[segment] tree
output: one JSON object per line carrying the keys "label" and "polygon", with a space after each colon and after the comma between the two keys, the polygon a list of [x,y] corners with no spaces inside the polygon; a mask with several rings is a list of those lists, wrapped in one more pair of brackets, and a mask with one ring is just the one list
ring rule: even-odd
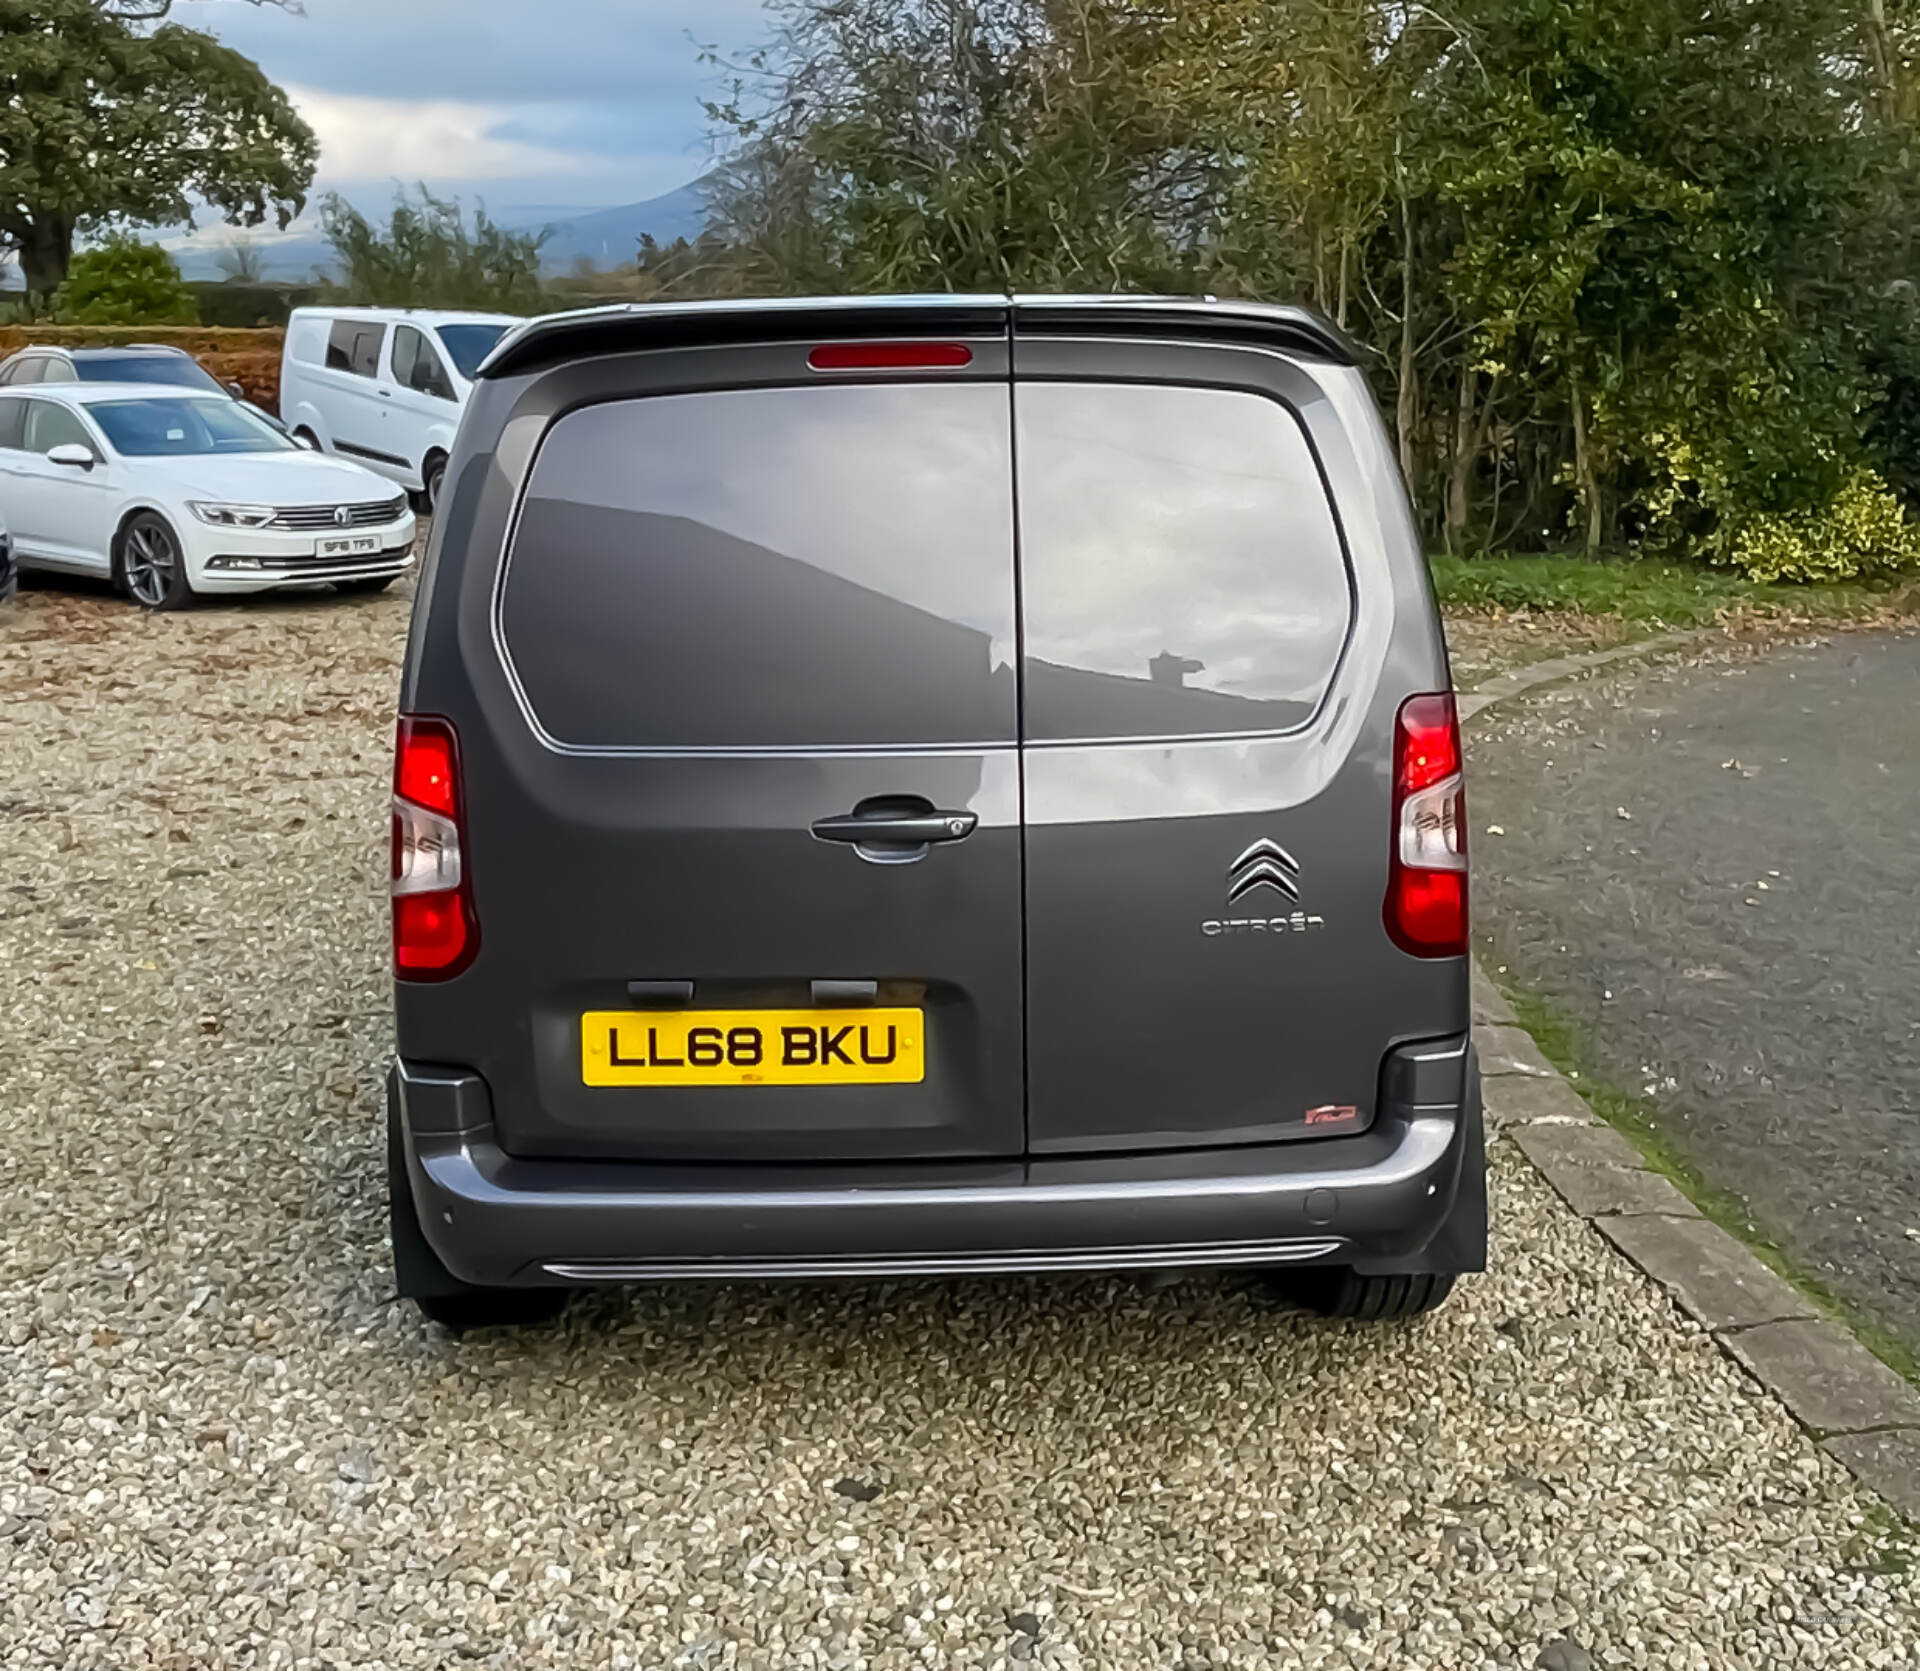
{"label": "tree", "polygon": [[338,194],[328,194],[321,202],[322,228],[342,267],[345,287],[354,302],[377,305],[420,305],[519,312],[536,312],[540,305],[540,250],[547,234],[511,232],[492,222],[481,206],[474,210],[470,229],[457,202],[434,197],[421,184],[412,196],[398,195],[387,227],[380,229]]}
{"label": "tree", "polygon": [[246,233],[240,232],[227,242],[216,256],[216,263],[226,279],[235,283],[256,284],[263,278],[264,253],[260,245]]}
{"label": "tree", "polygon": [[95,324],[194,323],[198,316],[195,301],[172,257],[158,245],[140,242],[125,234],[117,234],[73,257],[67,278],[53,294],[52,309],[59,323]]}
{"label": "tree", "polygon": [[[108,15],[134,23],[151,23],[165,20],[172,11],[175,0],[95,0],[101,10]],[[249,0],[255,6],[272,5],[297,16],[305,13],[304,0]]]}
{"label": "tree", "polygon": [[50,293],[66,274],[77,232],[115,224],[178,224],[192,221],[192,200],[204,201],[233,225],[258,226],[271,215],[282,228],[303,208],[318,144],[283,94],[254,63],[203,33],[168,23],[146,33],[86,0],[0,0],[0,241],[17,250],[29,293]]}
{"label": "tree", "polygon": [[711,109],[736,151],[708,186],[713,228],[758,262],[761,285],[776,289],[909,289],[1106,288],[1125,283],[1174,283],[1190,263],[1178,240],[1182,199],[1198,182],[1140,83],[1159,23],[1151,8],[1086,0],[774,0],[777,42],[743,69],[732,99]]}
{"label": "tree", "polygon": [[1569,8],[1554,0],[1482,0],[1468,12],[1473,51],[1448,65],[1423,134],[1435,221],[1447,231],[1446,286],[1450,302],[1473,327],[1473,354],[1504,370],[1534,422],[1556,428],[1539,497],[1571,489],[1572,521],[1588,551],[1629,539],[1724,556],[1758,518],[1832,506],[1867,462],[1861,432],[1881,392],[1869,359],[1893,324],[1886,302],[1914,219],[1916,177],[1901,139],[1874,116],[1871,97],[1847,59],[1858,21],[1853,0],[1623,0],[1604,8]]}
{"label": "tree", "polygon": [[[1425,530],[1456,548],[1577,541],[1588,550],[1653,545],[1776,573],[1863,572],[1864,551],[1910,560],[1884,477],[1920,488],[1920,300],[1907,276],[1920,224],[1920,0],[908,0],[778,0],[776,34],[714,115],[729,149],[711,219],[757,288],[1076,287],[1199,290],[1319,303],[1365,344]],[[1822,555],[1819,528],[1851,530]]]}

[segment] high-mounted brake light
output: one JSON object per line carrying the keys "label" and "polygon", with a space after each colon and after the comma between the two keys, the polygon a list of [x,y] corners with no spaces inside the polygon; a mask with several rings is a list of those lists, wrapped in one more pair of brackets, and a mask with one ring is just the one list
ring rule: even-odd
{"label": "high-mounted brake light", "polygon": [[1468,935],[1468,870],[1462,754],[1454,700],[1449,694],[1422,694],[1407,699],[1397,715],[1394,743],[1394,842],[1385,912],[1385,925],[1396,944],[1412,955],[1430,958],[1465,955]]}
{"label": "high-mounted brake light", "polygon": [[462,972],[478,950],[478,926],[462,852],[460,781],[457,738],[449,722],[431,717],[401,716],[397,730],[391,841],[391,886],[394,971],[398,979],[443,980]]}
{"label": "high-mounted brake light", "polygon": [[809,353],[808,364],[814,370],[941,369],[956,369],[971,365],[972,350],[964,344],[902,341],[854,341],[819,345]]}

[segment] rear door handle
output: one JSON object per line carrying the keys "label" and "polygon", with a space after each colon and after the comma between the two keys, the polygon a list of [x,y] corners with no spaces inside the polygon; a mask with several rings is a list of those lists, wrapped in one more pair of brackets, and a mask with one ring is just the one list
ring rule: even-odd
{"label": "rear door handle", "polygon": [[971,812],[938,810],[916,799],[884,797],[862,802],[852,813],[821,818],[810,826],[815,839],[853,845],[859,856],[872,862],[889,863],[911,862],[924,856],[933,844],[958,841],[974,833],[979,817]]}
{"label": "rear door handle", "polygon": [[860,844],[878,841],[923,845],[964,839],[977,827],[978,819],[974,813],[934,811],[929,813],[898,816],[863,816],[858,813],[819,819],[811,827],[813,835],[821,840]]}

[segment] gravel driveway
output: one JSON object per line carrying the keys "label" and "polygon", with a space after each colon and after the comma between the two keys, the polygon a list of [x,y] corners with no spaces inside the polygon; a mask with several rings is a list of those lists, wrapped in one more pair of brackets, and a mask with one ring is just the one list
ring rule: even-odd
{"label": "gravel driveway", "polygon": [[1496,1272],[1416,1328],[1324,1326],[1273,1311],[1242,1280],[990,1282],[595,1294],[552,1331],[451,1341],[388,1297],[377,1093],[388,1037],[382,905],[389,717],[407,597],[258,604],[156,620],[99,595],[43,589],[0,616],[0,964],[8,973],[0,1048],[0,1666],[41,1668],[875,1666],[1768,1667],[1911,1666],[1920,1617],[1886,1516],[1514,1159],[1496,1152]]}

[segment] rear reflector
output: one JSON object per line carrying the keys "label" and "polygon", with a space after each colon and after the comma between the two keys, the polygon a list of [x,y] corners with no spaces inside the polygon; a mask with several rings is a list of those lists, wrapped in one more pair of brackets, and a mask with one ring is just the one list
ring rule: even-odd
{"label": "rear reflector", "polygon": [[1445,693],[1414,696],[1403,704],[1396,721],[1394,751],[1394,837],[1384,923],[1396,944],[1412,955],[1430,958],[1464,956],[1468,937],[1468,866],[1461,748],[1453,698]]}
{"label": "rear reflector", "polygon": [[446,720],[402,715],[397,734],[391,831],[391,881],[394,972],[399,978],[433,980],[450,978],[468,967],[478,949],[478,929],[463,854],[460,774],[456,734]]}
{"label": "rear reflector", "polygon": [[458,890],[399,895],[393,899],[394,959],[396,974],[404,977],[446,978],[470,961],[468,954],[470,939],[463,897]]}
{"label": "rear reflector", "polygon": [[821,344],[809,353],[808,366],[816,370],[907,369],[954,369],[969,366],[972,360],[972,351],[965,344],[917,342],[856,342]]}

